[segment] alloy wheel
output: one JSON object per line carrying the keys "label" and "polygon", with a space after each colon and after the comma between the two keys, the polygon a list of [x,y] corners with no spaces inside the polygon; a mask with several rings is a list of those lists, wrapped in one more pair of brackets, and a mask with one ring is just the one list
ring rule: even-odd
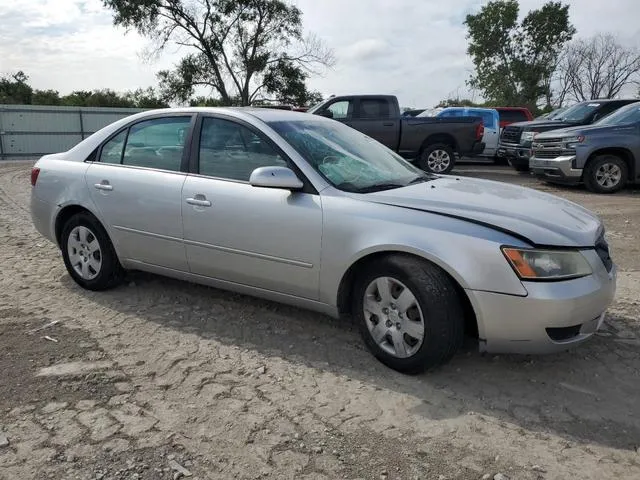
{"label": "alloy wheel", "polygon": [[379,277],[372,281],[366,289],[363,301],[363,307],[366,324],[370,334],[379,347],[388,353],[398,358],[407,358],[413,356],[420,348],[423,342],[425,333],[425,324],[422,312],[415,296],[408,287],[393,277]]}

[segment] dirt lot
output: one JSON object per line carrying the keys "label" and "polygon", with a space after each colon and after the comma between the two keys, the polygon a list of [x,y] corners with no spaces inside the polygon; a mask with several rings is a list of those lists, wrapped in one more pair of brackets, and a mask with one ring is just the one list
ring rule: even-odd
{"label": "dirt lot", "polygon": [[604,218],[620,273],[617,298],[602,330],[589,344],[568,353],[546,357],[482,356],[471,345],[443,369],[417,377],[403,376],[383,367],[365,351],[354,327],[316,314],[203,287],[139,273],[132,274],[124,286],[104,294],[79,290],[66,274],[58,250],[39,236],[31,225],[28,206],[30,164],[5,163],[0,168],[0,479],[174,479],[185,475],[200,479],[238,478],[317,479],[472,479],[491,478],[532,479],[640,479],[640,316],[640,190],[630,190],[614,196],[595,196],[582,190],[547,187],[503,168],[476,165],[461,167],[459,174],[490,177],[552,191],[595,210]]}

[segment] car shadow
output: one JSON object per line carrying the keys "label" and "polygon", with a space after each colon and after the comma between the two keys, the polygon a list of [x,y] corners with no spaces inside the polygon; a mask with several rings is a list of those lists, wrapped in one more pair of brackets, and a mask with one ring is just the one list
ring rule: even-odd
{"label": "car shadow", "polygon": [[609,315],[602,332],[585,345],[565,353],[544,357],[480,355],[474,342],[469,342],[449,364],[418,376],[402,375],[383,366],[366,350],[355,325],[304,310],[140,272],[132,272],[127,284],[114,290],[98,293],[80,290],[67,275],[61,279],[65,288],[79,292],[93,302],[122,314],[135,315],[146,321],[228,345],[254,350],[264,355],[279,357],[294,363],[358,380],[379,388],[413,396],[421,401],[412,413],[434,420],[481,414],[542,434],[550,433],[584,444],[599,444],[620,449],[634,449],[640,442],[640,404],[637,400],[640,392],[640,333],[627,318]]}

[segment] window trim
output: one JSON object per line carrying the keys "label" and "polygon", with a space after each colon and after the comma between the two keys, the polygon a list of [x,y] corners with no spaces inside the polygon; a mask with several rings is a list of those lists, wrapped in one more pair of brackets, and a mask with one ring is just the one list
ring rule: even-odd
{"label": "window trim", "polygon": [[[141,169],[164,172],[181,173],[187,173],[191,154],[192,139],[197,119],[197,114],[189,112],[177,112],[165,113],[167,112],[150,115],[127,124],[114,132],[105,139],[88,157],[84,162],[96,163],[106,165]],[[171,118],[178,117],[190,118],[188,131],[185,137],[181,161],[179,170],[169,170],[158,168],[123,164],[124,153],[131,128],[139,123],[166,118]],[[125,142],[124,142],[119,164],[111,163],[105,163],[100,161],[102,151],[108,142],[124,131],[126,131]]]}
{"label": "window trim", "polygon": [[319,193],[308,178],[290,157],[267,135],[251,123],[239,118],[222,114],[206,112],[208,113],[199,113],[193,132],[191,140],[190,153],[191,153],[188,164],[187,175],[222,181],[250,185],[250,181],[246,181],[208,175],[199,173],[200,145],[203,122],[204,118],[212,118],[231,122],[247,128],[265,142],[285,161],[287,165],[298,177],[303,183],[303,188],[297,191],[304,193],[318,195]]}

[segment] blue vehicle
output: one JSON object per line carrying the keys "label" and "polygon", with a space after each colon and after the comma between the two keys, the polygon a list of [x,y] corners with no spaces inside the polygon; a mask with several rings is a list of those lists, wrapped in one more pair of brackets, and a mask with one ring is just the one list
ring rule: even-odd
{"label": "blue vehicle", "polygon": [[499,117],[498,111],[494,109],[470,107],[447,107],[438,113],[436,117],[478,117],[482,118],[484,126],[484,131],[483,140],[485,147],[483,152],[478,156],[493,158],[496,156],[500,136]]}

